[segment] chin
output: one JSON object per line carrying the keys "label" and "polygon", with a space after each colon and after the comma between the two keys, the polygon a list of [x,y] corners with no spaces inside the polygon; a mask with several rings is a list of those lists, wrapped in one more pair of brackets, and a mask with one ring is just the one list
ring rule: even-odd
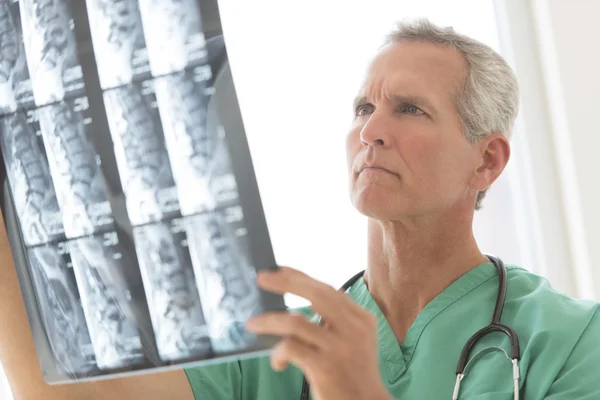
{"label": "chin", "polygon": [[392,220],[402,213],[401,201],[388,193],[382,193],[375,190],[369,190],[367,191],[355,192],[351,193],[351,201],[356,210],[367,217],[379,220]]}

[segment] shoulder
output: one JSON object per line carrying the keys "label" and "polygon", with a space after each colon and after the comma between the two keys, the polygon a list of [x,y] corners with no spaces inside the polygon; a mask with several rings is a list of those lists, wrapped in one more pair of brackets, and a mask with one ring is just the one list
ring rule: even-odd
{"label": "shoulder", "polygon": [[574,326],[564,326],[567,321],[583,330],[594,319],[598,319],[597,312],[599,305],[596,301],[584,299],[576,299],[556,290],[546,278],[530,272],[523,268],[507,264],[507,295],[506,306],[515,317],[528,317],[528,325],[533,327],[538,323],[545,326],[549,324],[558,328],[563,327],[573,333],[572,329],[578,329]]}
{"label": "shoulder", "polygon": [[597,326],[600,322],[599,304],[595,301],[584,299],[577,299],[555,290],[547,279],[516,266],[507,266],[508,275],[507,288],[507,298],[505,308],[505,313],[526,336],[532,337],[543,333],[562,341],[564,347],[575,344],[584,331],[591,326]]}
{"label": "shoulder", "polygon": [[508,275],[507,290],[507,297],[504,314],[507,319],[502,322],[514,328],[521,343],[521,370],[527,371],[527,381],[536,382],[538,389],[551,387],[560,375],[574,366],[586,364],[593,368],[600,363],[600,304],[591,300],[573,298],[554,289],[547,279],[515,266],[507,266]]}

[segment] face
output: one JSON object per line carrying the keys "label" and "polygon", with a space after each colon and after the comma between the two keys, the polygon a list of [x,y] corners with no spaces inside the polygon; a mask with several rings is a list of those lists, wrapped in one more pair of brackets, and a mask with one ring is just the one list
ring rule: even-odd
{"label": "face", "polygon": [[369,67],[354,104],[354,116],[347,138],[347,161],[349,170],[350,194],[353,205],[364,215],[381,220],[395,220],[433,213],[440,213],[457,206],[460,202],[474,201],[475,191],[469,188],[469,183],[481,153],[463,135],[461,120],[454,96],[467,71],[466,61],[458,51],[434,44],[422,42],[399,42],[384,47]]}

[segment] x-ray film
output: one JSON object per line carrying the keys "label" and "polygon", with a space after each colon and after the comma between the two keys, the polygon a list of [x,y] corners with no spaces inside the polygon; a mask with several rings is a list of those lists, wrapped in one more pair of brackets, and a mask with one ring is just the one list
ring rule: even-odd
{"label": "x-ray film", "polygon": [[238,206],[233,206],[212,213],[185,218],[185,224],[188,244],[206,320],[210,328],[211,343],[215,352],[231,352],[251,346],[256,338],[245,330],[244,326],[250,316],[261,313],[262,309],[258,287],[256,283],[256,272],[249,256],[247,240],[247,230],[244,226],[242,209]]}
{"label": "x-ray film", "polygon": [[5,0],[0,2],[0,115],[14,112],[19,108],[27,108],[33,106],[34,102],[31,82],[27,66],[23,39],[23,35],[18,2],[13,0]]}
{"label": "x-ray film", "polygon": [[151,81],[144,81],[139,84],[110,90],[104,93],[106,112],[114,147],[114,152],[127,205],[128,215],[133,225],[140,225],[161,220],[180,211],[177,192],[173,178]]}
{"label": "x-ray film", "polygon": [[100,158],[92,145],[90,133],[92,121],[87,112],[89,107],[87,97],[82,97],[47,106],[37,110],[41,131],[58,200],[62,215],[64,228],[67,238],[75,238],[94,233],[101,228],[110,226],[113,222],[111,207],[106,195],[106,189],[104,179],[100,167]]}
{"label": "x-ray film", "polygon": [[[135,78],[149,74],[150,70],[138,4],[138,0],[85,0],[86,2],[95,57],[101,88],[106,89],[131,84]],[[157,29],[158,25],[147,28],[162,33],[162,27]],[[171,55],[164,53],[158,57],[167,59]]]}
{"label": "x-ray film", "polygon": [[33,280],[40,313],[50,347],[57,365],[65,374],[74,377],[91,373],[96,369],[95,358],[77,287],[65,243],[61,242],[53,245],[45,245],[29,249],[28,254],[31,275]]}
{"label": "x-ray film", "polygon": [[6,116],[2,118],[0,132],[3,156],[5,163],[6,171],[21,229],[21,234],[26,245],[31,246],[42,244],[62,238],[64,234],[62,219],[44,148],[35,115],[35,110],[26,112],[20,112]]}
{"label": "x-ray film", "polygon": [[286,311],[283,296],[260,289],[256,282],[257,271],[277,268],[263,210],[229,62],[217,0],[0,0],[0,173],[0,206],[43,378],[49,385],[109,379],[236,360],[271,349],[279,338],[245,331],[249,317],[269,311]]}
{"label": "x-ray film", "polygon": [[83,74],[78,58],[77,44],[74,29],[74,23],[68,0],[19,0],[24,45],[29,73],[32,83],[34,99],[38,107],[63,100],[68,95],[80,92],[84,89]]}
{"label": "x-ray film", "polygon": [[200,66],[183,73],[178,73],[156,79],[154,85],[161,121],[173,174],[176,184],[182,215],[190,215],[213,209],[220,203],[237,199],[237,188],[224,138],[224,132],[220,126],[207,126],[207,114],[211,87],[207,83],[211,75],[209,66]]}
{"label": "x-ray film", "polygon": [[108,232],[101,235],[77,239],[69,243],[71,258],[80,291],[84,311],[89,329],[98,367],[102,369],[113,369],[127,367],[145,362],[139,330],[134,311],[133,297],[125,277],[126,269],[136,267],[127,262],[132,259],[124,253],[124,247],[120,245],[117,232]]}
{"label": "x-ray film", "polygon": [[205,40],[202,28],[200,9],[198,0],[139,0],[140,9],[152,75],[156,77],[183,70],[188,67],[202,63],[206,60],[207,54],[205,47]]}
{"label": "x-ray film", "polygon": [[194,357],[207,357],[211,351],[208,330],[198,292],[185,238],[184,228],[181,224],[166,222],[134,228],[134,240],[155,335],[160,358],[164,361],[184,360]]}

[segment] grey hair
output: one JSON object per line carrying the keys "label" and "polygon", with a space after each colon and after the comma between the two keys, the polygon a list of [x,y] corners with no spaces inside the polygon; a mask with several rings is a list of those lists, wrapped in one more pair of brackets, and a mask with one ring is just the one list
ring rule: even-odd
{"label": "grey hair", "polygon": [[[473,143],[494,133],[501,133],[510,140],[512,136],[512,131],[519,107],[519,90],[516,76],[506,61],[495,51],[490,47],[465,35],[457,33],[452,27],[440,27],[425,19],[419,19],[412,21],[400,21],[392,32],[387,35],[384,45],[405,41],[421,41],[434,43],[452,47],[461,52],[467,62],[468,70],[465,78],[456,94],[456,102],[461,118],[466,139]],[[478,193],[475,209],[479,210],[487,190]]]}

